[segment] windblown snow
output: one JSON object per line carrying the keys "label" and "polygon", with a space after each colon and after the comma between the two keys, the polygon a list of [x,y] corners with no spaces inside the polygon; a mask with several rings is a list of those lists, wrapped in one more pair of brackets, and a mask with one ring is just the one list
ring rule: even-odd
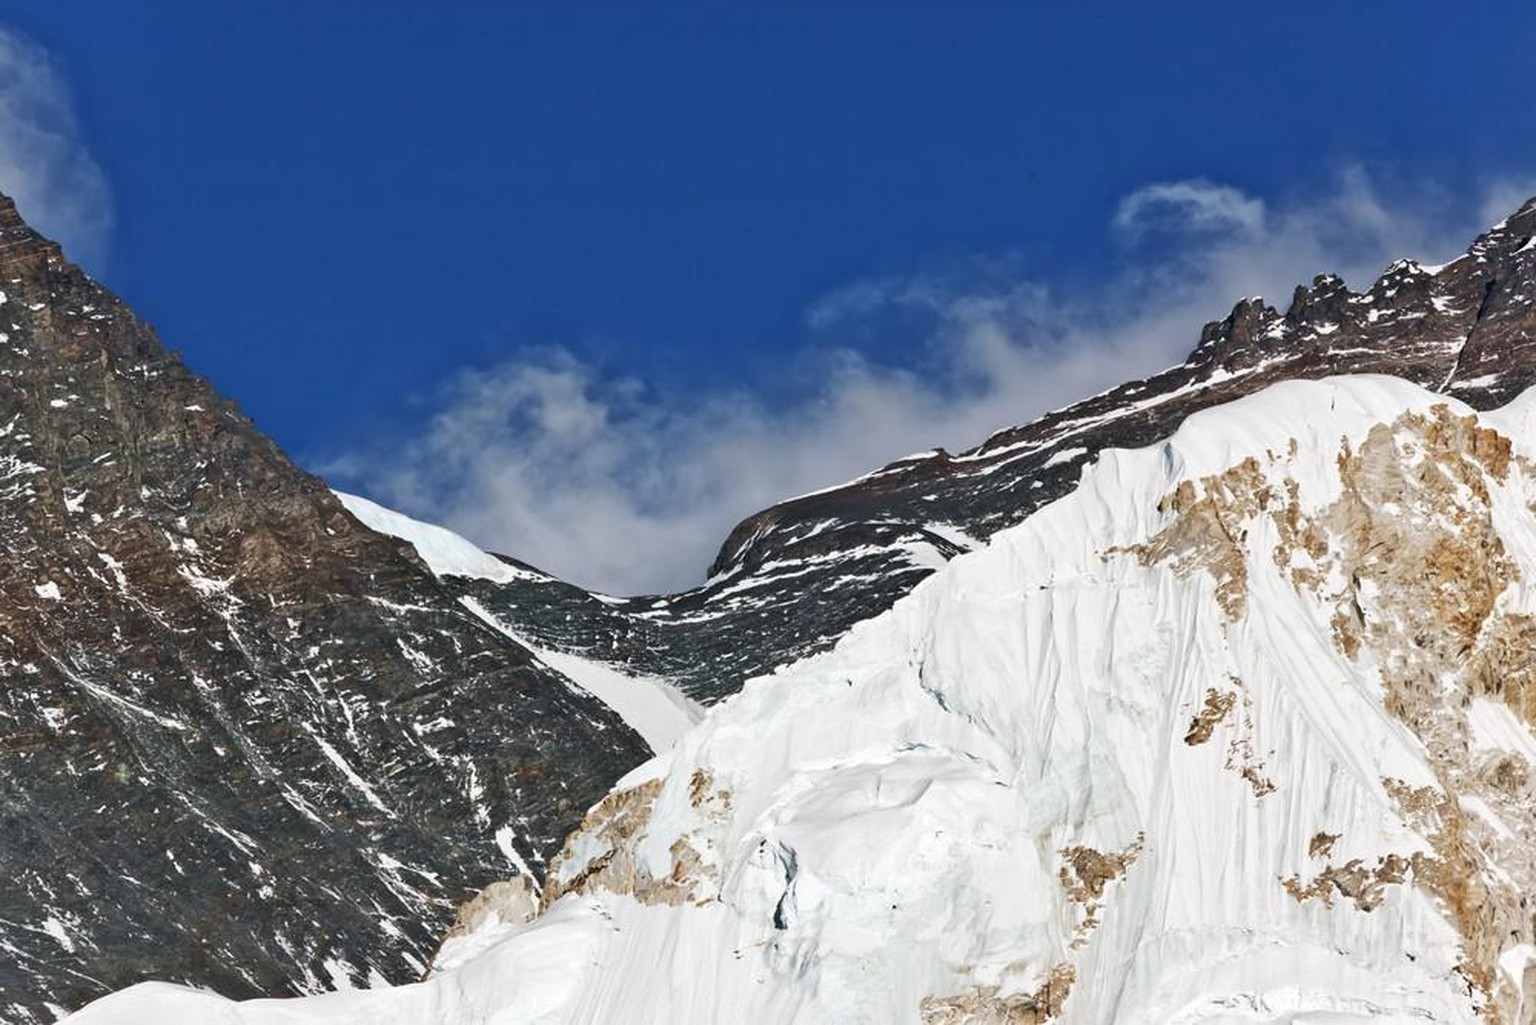
{"label": "windblown snow", "polygon": [[462,536],[445,528],[414,519],[379,505],[368,499],[340,492],[333,492],[350,513],[372,530],[411,542],[424,564],[437,576],[466,576],[504,583],[533,575],[487,553]]}
{"label": "windblown snow", "polygon": [[1154,1023],[1531,1022],[1536,1011],[1531,895],[1536,894],[1536,664],[1536,418],[1536,395],[1489,415],[1390,377],[1288,383],[1191,417],[1169,441],[1143,450],[1103,452],[1075,492],[936,573],[887,613],[859,626],[834,649],[749,683],[595,808],[548,872],[542,915],[528,924],[492,920],[475,942],[447,950],[421,984],[287,1001],[227,1002],[212,994],[151,983],[102,999],[71,1019],[83,1025],[154,1021],[258,1025],[400,1023]]}

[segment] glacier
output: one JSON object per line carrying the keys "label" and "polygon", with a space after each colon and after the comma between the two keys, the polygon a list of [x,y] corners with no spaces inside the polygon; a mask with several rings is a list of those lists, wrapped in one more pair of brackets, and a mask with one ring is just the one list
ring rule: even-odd
{"label": "glacier", "polygon": [[[1143,449],[1101,451],[1074,491],[940,569],[884,614],[859,624],[832,649],[748,682],[595,805],[548,871],[538,918],[487,916],[474,934],[449,939],[421,983],[287,1000],[230,1001],[211,993],[151,982],[102,998],[70,1018],[73,1023],[199,1022],[213,1025],[553,1023],[1166,1023],[1531,1022],[1536,1016],[1536,731],[1536,390],[1487,414],[1394,377],[1359,376],[1288,382],[1191,416],[1167,441]],[[455,546],[457,563],[502,573]]]}

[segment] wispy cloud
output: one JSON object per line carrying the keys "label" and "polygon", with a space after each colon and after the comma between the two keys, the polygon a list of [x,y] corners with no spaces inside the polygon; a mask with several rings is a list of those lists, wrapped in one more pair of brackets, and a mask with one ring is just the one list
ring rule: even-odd
{"label": "wispy cloud", "polygon": [[0,27],[0,190],[14,199],[23,216],[41,232],[59,241],[70,258],[98,272],[105,260],[113,224],[113,209],[108,181],[81,141],[68,89],[44,48],[15,32]]}
{"label": "wispy cloud", "polygon": [[[517,555],[585,586],[630,593],[679,589],[697,583],[725,534],[740,518],[788,496],[837,483],[912,451],[970,447],[998,429],[1179,361],[1192,349],[1202,322],[1222,316],[1239,296],[1265,295],[1284,303],[1295,284],[1327,270],[1363,285],[1393,259],[1405,255],[1438,262],[1459,251],[1488,220],[1487,202],[1515,205],[1513,186],[1499,182],[1460,200],[1427,191],[1385,194],[1362,170],[1348,168],[1322,194],[1269,202],[1229,186],[1198,180],[1152,184],[1124,198],[1110,221],[1123,266],[1094,289],[1069,292],[982,263],[954,273],[858,282],[821,300],[806,314],[814,344],[795,358],[817,385],[795,402],[772,404],[749,388],[668,401],[639,381],[609,377],[559,348],[529,353],[489,370],[464,371],[442,390],[434,417],[414,439],[385,451],[358,451],[328,467],[341,482],[413,514],[451,526],[488,547]],[[837,344],[867,334],[870,323],[921,332],[925,340],[914,360],[899,366]]]}
{"label": "wispy cloud", "polygon": [[1536,174],[1523,174],[1491,179],[1484,183],[1479,221],[1490,226],[1504,219],[1526,202],[1536,196]]}
{"label": "wispy cloud", "polygon": [[1150,184],[1125,197],[1119,205],[1114,220],[1115,226],[1122,231],[1138,235],[1160,224],[1182,232],[1202,231],[1260,233],[1265,228],[1266,208],[1263,200],[1246,194],[1239,189],[1215,184],[1203,179]]}

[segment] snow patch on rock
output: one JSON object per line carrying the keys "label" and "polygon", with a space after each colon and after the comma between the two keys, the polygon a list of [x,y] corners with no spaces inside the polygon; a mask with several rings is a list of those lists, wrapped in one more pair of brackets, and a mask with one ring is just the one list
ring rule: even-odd
{"label": "snow patch on rock", "polygon": [[361,497],[333,491],[336,497],[349,512],[371,530],[409,541],[431,571],[438,576],[466,576],[503,583],[518,579],[541,579],[538,575],[511,565],[482,550],[463,537],[445,528],[408,517]]}

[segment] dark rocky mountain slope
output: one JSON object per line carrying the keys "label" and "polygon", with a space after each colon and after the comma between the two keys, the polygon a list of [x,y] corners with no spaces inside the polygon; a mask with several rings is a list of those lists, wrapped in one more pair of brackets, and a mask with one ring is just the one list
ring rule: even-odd
{"label": "dark rocky mountain slope", "polygon": [[67,1007],[145,977],[187,980],[235,994],[283,994],[377,975],[399,982],[418,975],[459,900],[527,859],[538,864],[618,776],[650,752],[613,712],[456,604],[404,543],[362,528],[319,480],[296,468],[231,405],[159,344],[148,327],[26,226],[8,199],[0,202],[0,838],[0,1021],[53,1020],[47,1005]]}

